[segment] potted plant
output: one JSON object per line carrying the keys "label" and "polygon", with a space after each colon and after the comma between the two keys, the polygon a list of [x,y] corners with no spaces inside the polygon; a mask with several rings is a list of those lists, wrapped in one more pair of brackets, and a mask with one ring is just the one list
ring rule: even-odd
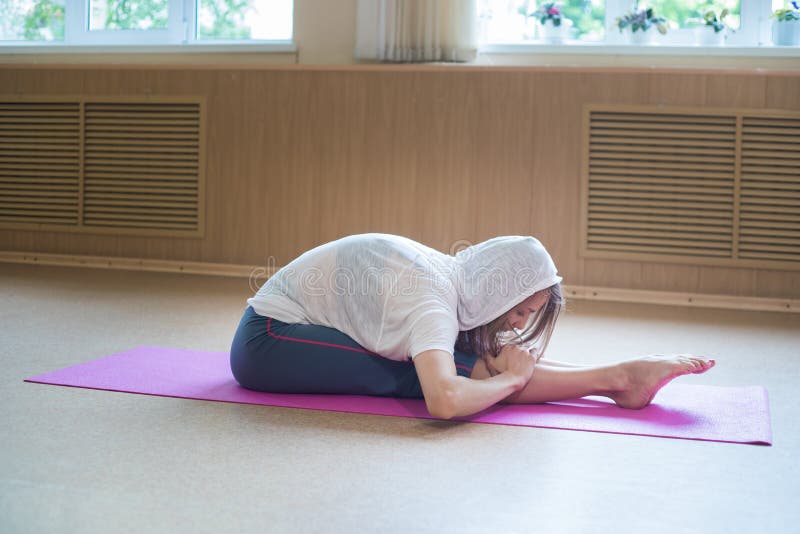
{"label": "potted plant", "polygon": [[569,34],[569,30],[572,25],[572,21],[563,16],[561,9],[561,4],[556,2],[545,2],[539,6],[537,10],[527,16],[534,17],[539,21],[539,34],[542,39],[548,42],[555,43],[563,41]]}
{"label": "potted plant", "polygon": [[772,37],[774,45],[796,46],[800,45],[800,4],[796,1],[791,1],[791,7],[777,10],[773,13]]}
{"label": "potted plant", "polygon": [[724,20],[729,14],[729,10],[725,7],[718,16],[714,10],[708,10],[703,14],[702,19],[696,20],[700,25],[695,28],[696,43],[699,45],[721,45],[725,43],[726,33],[729,29]]}
{"label": "potted plant", "polygon": [[620,32],[629,31],[628,35],[631,43],[638,44],[651,43],[654,33],[649,31],[652,27],[656,27],[657,31],[661,34],[666,34],[667,30],[667,20],[663,17],[656,16],[653,9],[648,7],[640,9],[637,1],[634,5],[633,9],[616,20],[616,25]]}

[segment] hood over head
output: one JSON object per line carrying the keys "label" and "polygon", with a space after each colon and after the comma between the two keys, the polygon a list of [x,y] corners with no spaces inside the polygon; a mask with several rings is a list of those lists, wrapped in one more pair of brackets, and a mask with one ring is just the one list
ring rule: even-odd
{"label": "hood over head", "polygon": [[459,251],[454,257],[459,268],[457,285],[459,330],[465,331],[489,323],[537,292],[561,282],[563,277],[558,276],[555,264],[541,242],[530,236],[500,236]]}

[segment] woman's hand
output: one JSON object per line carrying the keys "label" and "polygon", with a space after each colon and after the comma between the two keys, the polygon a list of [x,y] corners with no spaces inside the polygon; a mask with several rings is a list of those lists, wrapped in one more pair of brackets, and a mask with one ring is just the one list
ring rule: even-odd
{"label": "woman's hand", "polygon": [[[513,348],[508,348],[502,360],[508,363],[508,370],[490,379],[473,380],[458,376],[453,361],[453,355],[445,351],[434,349],[423,352],[415,356],[413,360],[421,385],[427,408],[434,417],[445,419],[474,414],[508,398],[522,389],[528,382],[520,383],[525,374],[516,369],[521,366],[519,360],[530,366],[533,359],[527,355],[511,353]],[[515,370],[520,376],[511,373]],[[526,380],[531,377],[528,373]]]}
{"label": "woman's hand", "polygon": [[499,355],[495,358],[489,359],[486,363],[493,375],[504,372],[508,372],[517,377],[521,383],[519,387],[522,388],[528,383],[533,373],[536,362],[536,357],[535,350],[532,352],[527,349],[514,344],[507,344],[502,347]]}

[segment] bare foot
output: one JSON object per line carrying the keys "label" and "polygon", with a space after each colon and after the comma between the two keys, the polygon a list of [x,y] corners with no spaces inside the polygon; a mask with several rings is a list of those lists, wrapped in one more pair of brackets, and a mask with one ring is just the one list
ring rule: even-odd
{"label": "bare foot", "polygon": [[676,377],[691,373],[698,374],[703,373],[715,365],[715,360],[687,354],[675,355],[652,355],[623,362],[619,364],[620,378],[620,387],[618,391],[608,396],[620,407],[632,409],[640,409],[649,405],[659,390]]}

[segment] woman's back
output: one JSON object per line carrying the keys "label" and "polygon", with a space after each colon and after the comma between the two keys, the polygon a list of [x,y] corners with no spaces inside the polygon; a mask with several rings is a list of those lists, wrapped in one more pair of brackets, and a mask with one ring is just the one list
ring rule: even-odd
{"label": "woman's back", "polygon": [[331,327],[346,333],[369,350],[395,360],[407,360],[409,355],[435,348],[451,351],[458,332],[457,311],[458,297],[454,283],[456,264],[454,258],[407,238],[388,234],[369,233],[350,236],[319,246],[303,254],[273,275],[248,302],[260,315],[269,316],[284,322],[315,324]]}

